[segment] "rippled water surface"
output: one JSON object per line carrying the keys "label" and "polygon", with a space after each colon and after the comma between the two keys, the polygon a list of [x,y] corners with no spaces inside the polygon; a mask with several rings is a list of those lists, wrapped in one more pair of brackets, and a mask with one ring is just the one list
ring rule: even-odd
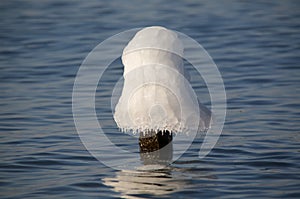
{"label": "rippled water surface", "polygon": [[[300,5],[298,1],[257,1],[253,3],[245,1],[226,1],[226,5],[219,1],[210,1],[199,3],[195,1],[163,1],[157,0],[149,2],[131,1],[127,4],[123,1],[19,1],[13,0],[0,2],[0,72],[0,198],[198,198],[300,198],[300,176],[300,57]],[[72,112],[72,90],[76,74],[83,60],[96,45],[115,34],[132,28],[159,25],[185,33],[203,45],[219,67],[226,88],[228,107],[226,121],[222,134],[216,146],[206,158],[198,159],[198,153],[201,140],[195,140],[189,150],[178,160],[165,169],[154,171],[123,170],[117,171],[105,166],[91,155],[82,144],[75,129]],[[138,151],[136,140],[131,137],[118,132],[111,116],[110,105],[101,104],[110,96],[109,90],[122,75],[120,60],[116,60],[102,82],[106,82],[97,91],[97,114],[108,127],[109,137],[126,150]],[[205,88],[202,81],[192,78],[193,87],[199,94]],[[209,104],[209,95],[203,94],[202,99],[205,104]]]}

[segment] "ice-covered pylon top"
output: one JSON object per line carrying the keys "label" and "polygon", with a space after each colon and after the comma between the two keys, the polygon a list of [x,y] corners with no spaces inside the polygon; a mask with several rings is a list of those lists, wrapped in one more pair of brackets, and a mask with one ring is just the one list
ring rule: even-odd
{"label": "ice-covered pylon top", "polygon": [[123,54],[123,56],[131,52],[141,49],[147,49],[145,48],[156,49],[165,50],[169,52],[171,52],[178,55],[178,56],[183,57],[183,47],[182,42],[178,39],[178,35],[173,31],[167,29],[163,27],[157,26],[151,26],[153,27],[148,27],[143,29],[137,33],[124,49]]}
{"label": "ice-covered pylon top", "polygon": [[163,27],[158,26],[154,26],[145,28],[136,33],[134,37],[123,50],[122,61],[124,65],[124,76],[133,69],[147,64],[162,64],[176,68],[183,73],[182,68],[183,46],[176,33]]}
{"label": "ice-covered pylon top", "polygon": [[122,57],[122,61],[124,66],[124,84],[121,96],[115,109],[114,118],[119,128],[125,131],[141,132],[154,131],[185,132],[194,131],[207,128],[209,116],[199,103],[193,90],[186,78],[183,62],[183,53],[184,49],[181,41],[178,37],[177,33],[162,27],[155,26],[145,28],[136,33],[136,34],[124,49]]}

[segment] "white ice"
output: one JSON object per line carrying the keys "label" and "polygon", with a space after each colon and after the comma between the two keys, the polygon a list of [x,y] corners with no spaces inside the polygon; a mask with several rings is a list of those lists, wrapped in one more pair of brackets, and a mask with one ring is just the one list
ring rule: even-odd
{"label": "white ice", "polygon": [[187,72],[185,71],[183,62],[184,50],[183,45],[176,32],[167,29],[163,27],[154,26],[145,28],[136,33],[136,34],[124,49],[122,56],[122,60],[124,67],[124,85],[121,96],[115,108],[114,118],[119,128],[127,132],[146,132],[151,130],[158,131],[162,131],[166,130],[176,133],[187,133],[191,131],[205,130],[209,128],[211,115],[207,108],[201,105],[187,79]]}

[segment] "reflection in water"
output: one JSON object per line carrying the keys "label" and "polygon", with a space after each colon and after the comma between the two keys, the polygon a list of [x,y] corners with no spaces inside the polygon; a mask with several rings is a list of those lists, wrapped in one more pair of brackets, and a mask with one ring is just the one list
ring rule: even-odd
{"label": "reflection in water", "polygon": [[[143,198],[148,198],[152,196],[157,196],[161,198],[172,195],[172,194],[187,190],[194,190],[199,188],[199,182],[202,181],[205,185],[210,184],[212,179],[217,179],[217,175],[212,175],[213,171],[212,169],[208,168],[207,162],[197,159],[192,158],[192,160],[189,158],[185,160],[178,160],[170,165],[172,160],[173,150],[172,141],[169,144],[157,151],[150,153],[140,153],[141,161],[144,165],[134,170],[126,170],[118,171],[114,177],[103,178],[103,184],[112,187],[112,190],[121,194],[122,198],[128,198],[132,199]],[[195,151],[195,157],[197,157],[197,151]],[[189,165],[193,165],[192,169]],[[194,183],[196,179],[198,183]]]}
{"label": "reflection in water", "polygon": [[141,198],[136,195],[144,194],[148,195],[163,195],[172,193],[177,191],[183,187],[185,183],[180,183],[172,179],[171,169],[166,166],[171,163],[173,154],[173,146],[171,142],[159,150],[152,152],[140,152],[140,157],[142,162],[145,166],[139,167],[136,171],[124,170],[120,171],[116,173],[116,177],[110,178],[104,178],[104,184],[108,186],[112,186],[114,190],[121,193],[124,198]]}
{"label": "reflection in water", "polygon": [[[191,190],[198,189],[199,184],[195,183],[194,179],[200,180],[206,183],[211,183],[211,180],[217,178],[217,176],[211,174],[212,170],[208,168],[205,162],[198,160],[188,158],[188,160],[178,160],[170,165],[172,160],[173,150],[172,141],[169,144],[157,151],[150,153],[140,153],[141,161],[144,165],[134,170],[124,170],[116,172],[116,176],[104,178],[103,183],[107,186],[112,187],[113,191],[120,193],[123,198],[128,198],[132,199],[136,198],[148,198],[152,196],[157,196],[161,198],[172,195],[172,194],[187,190]],[[197,157],[197,151],[195,151],[195,157]],[[189,165],[195,165],[191,169]],[[198,168],[194,167],[198,164]]]}
{"label": "reflection in water", "polygon": [[124,198],[142,198],[137,195],[164,195],[172,193],[178,191],[184,187],[184,182],[173,181],[170,170],[166,170],[146,171],[121,171],[116,173],[116,177],[112,178],[104,178],[104,184],[108,186],[112,186],[115,191],[121,193]]}
{"label": "reflection in water", "polygon": [[[154,170],[154,166],[151,170],[124,170],[116,172],[116,176],[104,178],[102,182],[104,184],[111,187],[114,192],[120,193],[122,198],[135,199],[147,198],[156,197],[162,198],[167,197],[172,197],[172,195],[189,190],[195,190],[202,186],[206,187],[211,184],[212,180],[216,180],[217,176],[211,174],[213,170],[207,169],[203,169],[187,168],[186,166],[195,162],[193,161],[191,162],[182,162],[174,167],[165,167],[164,169],[160,169]],[[199,185],[199,181],[203,181],[203,185]]]}

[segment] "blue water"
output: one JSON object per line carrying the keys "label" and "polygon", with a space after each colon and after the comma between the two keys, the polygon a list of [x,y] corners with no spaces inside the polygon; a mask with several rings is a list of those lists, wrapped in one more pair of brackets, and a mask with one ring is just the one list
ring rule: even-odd
{"label": "blue water", "polygon": [[[0,198],[183,198],[300,198],[300,192],[300,57],[300,3],[296,1],[257,1],[253,3],[245,1],[209,1],[205,2],[191,1],[167,1],[157,0],[149,2],[131,1],[127,4],[123,1],[60,1],[56,0],[40,1],[19,1],[13,0],[0,2],[0,108]],[[228,103],[226,122],[221,136],[216,146],[205,159],[198,159],[198,153],[200,142],[196,140],[192,147],[178,160],[163,170],[149,172],[133,171],[117,171],[105,166],[91,155],[82,144],[75,129],[72,112],[72,90],[76,74],[83,60],[95,46],[110,36],[128,29],[151,25],[159,25],[185,33],[203,45],[218,66],[225,84]],[[119,140],[118,145],[129,150],[138,150],[134,140],[130,140],[127,136],[116,133],[108,136],[113,140]],[[117,59],[104,87],[108,89],[122,75],[122,69]],[[107,113],[107,107],[102,107],[100,102],[97,114]],[[194,80],[193,84],[200,92],[205,86]],[[109,96],[98,91],[98,102]],[[209,104],[208,98],[204,96],[204,103]]]}

